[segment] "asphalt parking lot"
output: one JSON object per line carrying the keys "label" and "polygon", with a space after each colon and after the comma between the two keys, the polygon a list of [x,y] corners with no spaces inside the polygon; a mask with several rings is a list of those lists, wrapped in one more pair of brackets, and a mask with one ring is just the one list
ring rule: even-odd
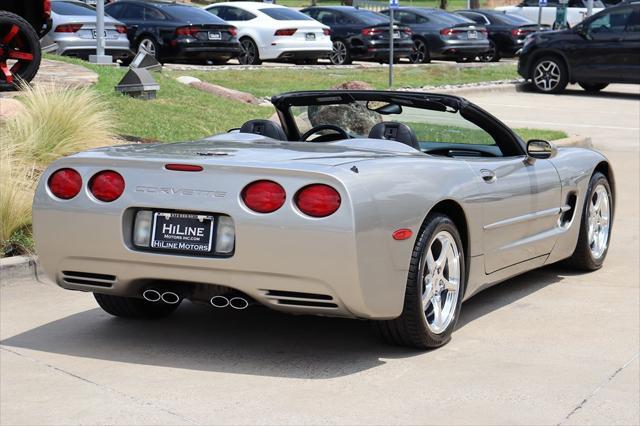
{"label": "asphalt parking lot", "polygon": [[430,353],[386,346],[378,341],[366,322],[326,318],[285,316],[261,308],[242,312],[221,311],[185,303],[171,319],[155,322],[130,322],[112,318],[97,308],[90,294],[64,291],[47,282],[3,282],[0,291],[0,395],[0,423],[5,424],[506,424],[640,424],[640,275],[640,93],[637,86],[614,85],[596,96],[571,87],[567,94],[554,96],[530,93],[500,92],[470,94],[466,96],[515,127],[561,128],[571,133],[591,136],[595,145],[610,157],[616,175],[618,195],[611,247],[604,268],[591,274],[577,274],[556,265],[512,279],[484,292],[465,303],[452,343]]}

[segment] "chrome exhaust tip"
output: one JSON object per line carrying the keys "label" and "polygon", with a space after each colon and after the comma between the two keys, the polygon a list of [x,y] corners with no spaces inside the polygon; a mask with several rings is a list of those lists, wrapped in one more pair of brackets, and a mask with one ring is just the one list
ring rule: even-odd
{"label": "chrome exhaust tip", "polygon": [[240,310],[246,309],[249,305],[249,303],[245,298],[239,297],[234,297],[229,300],[229,304],[233,309]]}
{"label": "chrome exhaust tip", "polygon": [[150,302],[157,302],[161,300],[162,299],[162,295],[157,291],[152,289],[146,289],[142,294],[143,298],[146,300]]}
{"label": "chrome exhaust tip", "polygon": [[180,298],[179,295],[173,292],[163,292],[161,296],[162,301],[168,304],[176,304],[180,302]]}
{"label": "chrome exhaust tip", "polygon": [[217,296],[213,296],[210,300],[211,305],[217,308],[224,308],[230,305],[230,301],[227,297],[218,295]]}

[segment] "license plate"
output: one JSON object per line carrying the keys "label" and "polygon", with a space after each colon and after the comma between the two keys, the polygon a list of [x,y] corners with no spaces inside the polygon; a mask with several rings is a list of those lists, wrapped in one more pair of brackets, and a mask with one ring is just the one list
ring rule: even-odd
{"label": "license plate", "polygon": [[400,32],[398,31],[394,31],[393,34],[393,39],[400,39]]}
{"label": "license plate", "polygon": [[211,40],[221,40],[221,32],[209,32],[208,35],[208,39]]}
{"label": "license plate", "polygon": [[172,213],[156,212],[154,215],[152,238],[150,248],[158,250],[193,253],[207,253],[211,251],[214,226],[214,216],[178,213]]}
{"label": "license plate", "polygon": [[306,33],[305,38],[309,41],[313,41],[317,38],[316,37],[315,33]]}
{"label": "license plate", "polygon": [[[97,30],[92,30],[92,35],[94,39],[97,38]],[[107,33],[105,29],[104,34],[105,39],[107,37]]]}
{"label": "license plate", "polygon": [[470,31],[466,34],[468,35],[468,39],[477,39],[477,32],[475,31]]}

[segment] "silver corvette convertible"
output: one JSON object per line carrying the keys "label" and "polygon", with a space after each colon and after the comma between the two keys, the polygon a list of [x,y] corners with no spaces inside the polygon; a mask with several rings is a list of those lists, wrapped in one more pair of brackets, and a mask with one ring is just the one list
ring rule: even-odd
{"label": "silver corvette convertible", "polygon": [[57,161],[44,173],[34,199],[33,220],[38,253],[47,275],[65,289],[92,292],[103,310],[120,317],[156,318],[170,315],[184,299],[221,308],[241,310],[256,304],[292,314],[311,314],[368,319],[388,342],[422,348],[437,347],[449,341],[464,300],[485,288],[526,271],[563,260],[572,267],[586,271],[598,269],[606,258],[614,212],[614,182],[611,168],[605,156],[588,149],[557,148],[543,140],[523,141],[508,127],[482,109],[459,97],[423,93],[372,91],[314,91],[283,94],[272,99],[280,121],[252,120],[231,131],[194,142],[128,145],[90,150]]}

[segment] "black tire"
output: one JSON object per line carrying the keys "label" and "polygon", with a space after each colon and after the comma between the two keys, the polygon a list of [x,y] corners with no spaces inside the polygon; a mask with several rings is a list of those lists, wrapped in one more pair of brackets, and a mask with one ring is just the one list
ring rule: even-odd
{"label": "black tire", "polygon": [[[440,347],[449,341],[458,319],[462,302],[466,280],[465,258],[459,233],[455,225],[449,217],[440,213],[430,214],[425,222],[416,241],[411,258],[402,313],[398,318],[391,320],[373,321],[374,328],[385,341],[392,344],[426,349]],[[421,264],[424,256],[436,237],[442,231],[446,231],[453,237],[459,252],[459,287],[451,321],[443,331],[437,334],[431,331],[427,323],[427,317],[422,304],[423,282],[423,268]]]}
{"label": "black tire", "polygon": [[158,43],[153,36],[145,35],[139,39],[136,47],[136,51],[140,50],[141,46],[145,47],[148,53],[159,61],[160,61],[160,48]]}
{"label": "black tire", "polygon": [[0,90],[13,90],[17,88],[21,81],[26,82],[30,82],[36,75],[40,66],[41,60],[41,49],[38,36],[35,30],[26,20],[15,14],[4,11],[0,11]]}
{"label": "black tire", "polygon": [[569,81],[567,69],[562,59],[556,56],[544,56],[535,61],[531,74],[532,85],[537,92],[542,93],[553,94],[562,92],[566,87]]}
{"label": "black tire", "polygon": [[350,50],[349,44],[344,40],[340,39],[333,40],[333,50],[329,57],[330,60],[333,65],[348,65],[352,63],[352,56]]}
{"label": "black tire", "polygon": [[409,61],[414,64],[419,64],[430,63],[431,59],[430,54],[426,40],[420,37],[416,37],[414,40],[414,44],[411,55],[409,57]]}
{"label": "black tire", "polygon": [[[608,252],[614,215],[614,202],[609,182],[605,175],[599,172],[593,174],[590,180],[584,204],[582,208],[580,219],[581,220],[578,241],[572,256],[565,261],[565,265],[578,270],[585,271],[593,271],[601,268]],[[609,231],[606,243],[606,248],[600,257],[595,258],[592,252],[589,240],[589,205],[594,196],[594,192],[599,185],[603,185],[607,192],[609,199],[610,216],[609,217]]]}
{"label": "black tire", "polygon": [[490,50],[484,53],[479,56],[479,60],[482,62],[499,62],[501,58],[497,47],[494,42],[490,42]]}
{"label": "black tire", "polygon": [[595,93],[600,91],[607,87],[610,84],[606,83],[585,83],[579,82],[578,84],[586,91],[588,92]]}
{"label": "black tire", "polygon": [[99,306],[106,312],[114,316],[125,318],[150,319],[155,319],[167,317],[176,310],[180,303],[173,304],[169,304],[162,302],[150,302],[144,299],[108,295],[97,293],[93,294]]}
{"label": "black tire", "polygon": [[261,65],[262,61],[259,56],[259,52],[258,48],[256,44],[251,38],[247,37],[243,37],[240,41],[241,43],[242,53],[239,55],[238,60],[242,65]]}

